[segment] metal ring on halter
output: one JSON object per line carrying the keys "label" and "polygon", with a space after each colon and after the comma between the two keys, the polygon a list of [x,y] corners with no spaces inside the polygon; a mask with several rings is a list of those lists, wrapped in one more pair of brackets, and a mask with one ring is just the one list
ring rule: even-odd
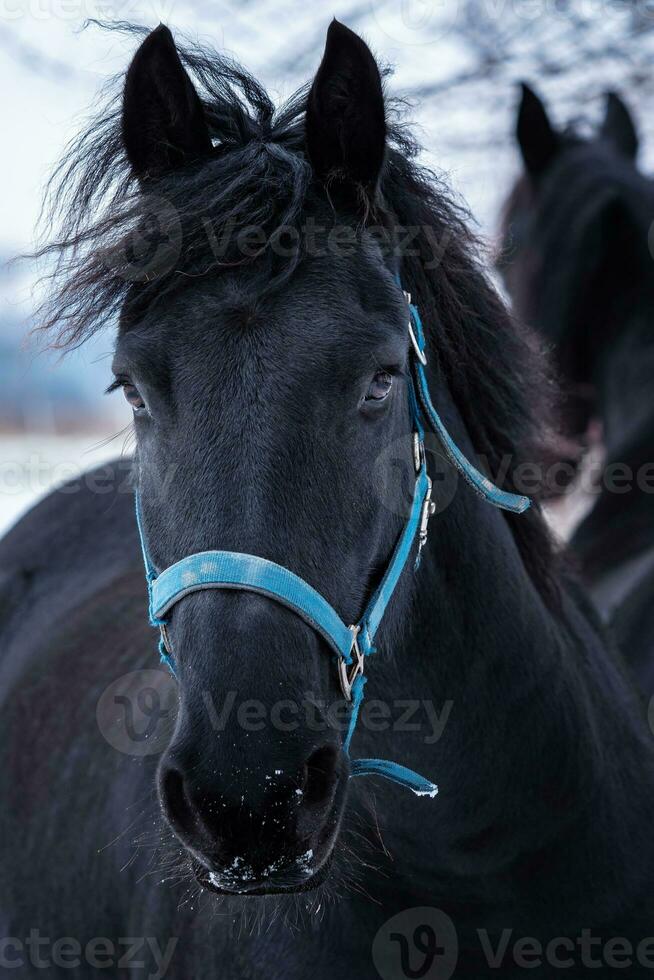
{"label": "metal ring on halter", "polygon": [[354,663],[348,665],[344,657],[339,657],[338,664],[339,679],[342,692],[347,701],[352,701],[352,688],[356,679],[360,676],[364,674],[365,664],[365,659],[358,642],[358,635],[361,629],[360,625],[353,625],[349,627],[352,634],[352,645],[350,653],[355,657]]}
{"label": "metal ring on halter", "polygon": [[427,361],[425,353],[421,349],[414,331],[412,322],[410,318],[408,325],[409,334],[412,345],[417,358],[422,365],[426,367]]}
{"label": "metal ring on halter", "polygon": [[166,651],[171,657],[173,654],[172,646],[167,628],[167,624],[163,622],[159,624],[160,633],[163,644]]}
{"label": "metal ring on halter", "polygon": [[[415,353],[423,367],[427,365],[427,359],[417,340],[413,327],[412,318],[410,314],[408,326],[410,339]],[[408,306],[411,307],[411,293],[406,290],[402,290]]]}
{"label": "metal ring on halter", "polygon": [[423,440],[418,432],[414,432],[413,437],[413,447],[414,465],[416,473],[420,472],[422,466],[425,461],[425,449]]}

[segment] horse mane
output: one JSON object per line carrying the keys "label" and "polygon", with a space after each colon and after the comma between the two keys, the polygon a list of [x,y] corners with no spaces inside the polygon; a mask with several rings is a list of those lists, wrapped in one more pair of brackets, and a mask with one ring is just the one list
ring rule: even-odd
{"label": "horse mane", "polygon": [[[255,259],[274,262],[260,278],[266,288],[274,288],[290,275],[302,257],[300,249],[281,264],[271,258],[271,246],[281,229],[299,228],[307,202],[316,191],[304,145],[304,116],[308,86],[301,88],[277,110],[262,85],[237,64],[209,48],[189,43],[177,47],[202,99],[215,153],[208,161],[159,179],[151,186],[139,187],[124,153],[121,134],[121,86],[109,91],[107,104],[87,130],[70,144],[46,191],[45,225],[58,231],[37,254],[42,259],[54,258],[51,296],[40,312],[37,328],[53,346],[65,350],[77,346],[101,328],[113,324],[131,302],[154,302],[178,285],[180,275],[201,276],[244,259],[230,253],[230,228],[254,225],[264,230],[266,239]],[[413,293],[429,335],[433,361],[443,374],[475,447],[491,476],[514,491],[520,464],[536,464],[548,457],[544,436],[552,392],[532,336],[510,317],[483,270],[480,246],[469,228],[469,213],[453,199],[436,175],[418,164],[419,147],[403,122],[404,104],[387,96],[388,152],[377,201],[366,201],[366,215],[392,212],[400,226],[414,230],[415,237],[403,259],[403,285]],[[159,217],[173,214],[185,243],[172,268],[165,262],[137,283],[124,272],[126,246],[144,219],[144,202],[153,201]],[[538,505],[522,516],[507,515],[516,542],[533,581],[547,601],[558,593],[552,576],[554,548]],[[206,222],[225,247],[219,258],[208,256]],[[144,35],[145,29],[120,24],[121,29]],[[433,243],[439,243],[436,263]]]}

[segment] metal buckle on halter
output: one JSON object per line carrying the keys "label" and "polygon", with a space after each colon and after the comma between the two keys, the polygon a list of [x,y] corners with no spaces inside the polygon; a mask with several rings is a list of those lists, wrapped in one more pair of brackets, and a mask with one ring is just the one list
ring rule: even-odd
{"label": "metal buckle on halter", "polygon": [[428,477],[428,484],[422,511],[419,532],[418,556],[426,543],[428,535],[428,528],[430,517],[435,513],[436,505],[431,499],[432,491],[432,481]]}
{"label": "metal buckle on halter", "polygon": [[352,688],[356,679],[364,673],[365,658],[359,646],[358,639],[358,635],[361,627],[358,625],[353,625],[348,628],[352,634],[352,644],[350,652],[355,658],[354,663],[348,665],[342,655],[339,659],[338,666],[341,689],[344,696],[347,701],[352,701]]}

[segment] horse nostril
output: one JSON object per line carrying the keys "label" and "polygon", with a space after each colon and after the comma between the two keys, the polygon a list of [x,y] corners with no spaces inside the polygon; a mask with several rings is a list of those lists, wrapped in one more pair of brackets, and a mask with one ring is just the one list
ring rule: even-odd
{"label": "horse nostril", "polygon": [[304,775],[302,787],[303,795],[303,803],[307,806],[324,804],[332,797],[337,779],[337,766],[338,754],[334,746],[323,746],[313,752],[306,762],[304,768]]}
{"label": "horse nostril", "polygon": [[174,830],[183,835],[187,836],[197,829],[197,822],[194,815],[194,809],[187,795],[184,782],[184,778],[180,772],[173,768],[164,768],[160,775],[160,798],[167,817]]}

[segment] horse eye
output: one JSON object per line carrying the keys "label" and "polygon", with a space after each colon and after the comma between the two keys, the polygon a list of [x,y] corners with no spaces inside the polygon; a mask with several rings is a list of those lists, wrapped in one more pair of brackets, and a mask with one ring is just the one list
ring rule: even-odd
{"label": "horse eye", "polygon": [[125,382],[122,385],[124,395],[129,404],[131,405],[134,410],[145,409],[145,403],[135,386],[131,383]]}
{"label": "horse eye", "polygon": [[388,371],[379,371],[374,377],[368,389],[365,401],[382,401],[387,397],[391,390],[393,382],[393,377]]}

